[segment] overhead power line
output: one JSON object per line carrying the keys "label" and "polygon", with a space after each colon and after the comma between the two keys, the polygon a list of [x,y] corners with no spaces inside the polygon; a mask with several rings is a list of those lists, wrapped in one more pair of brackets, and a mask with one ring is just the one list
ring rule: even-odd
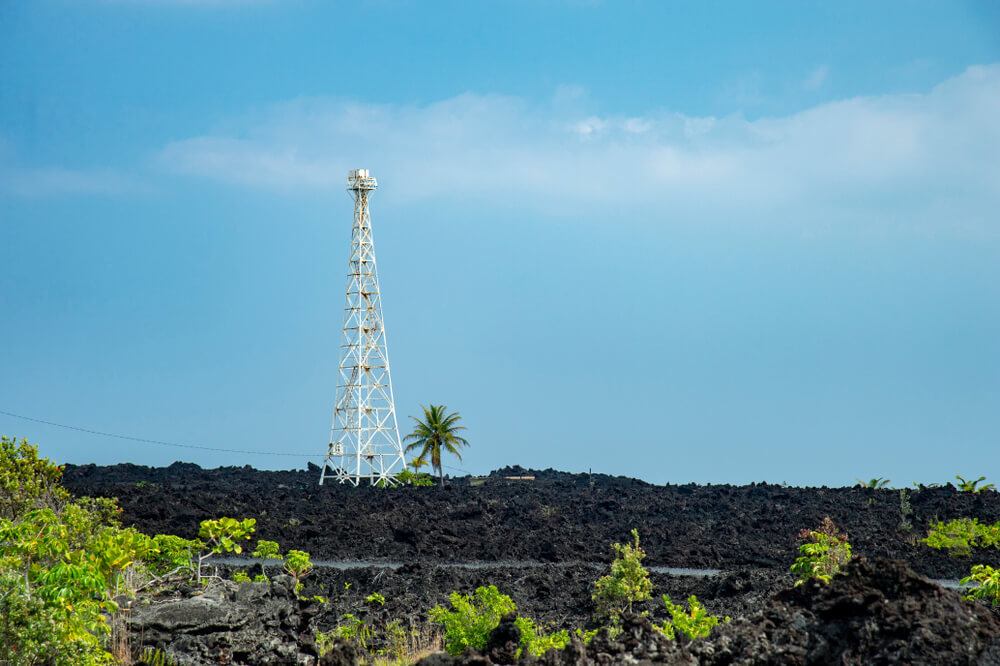
{"label": "overhead power line", "polygon": [[[166,441],[108,432],[55,422],[0,410],[0,414],[27,421],[61,428],[93,435],[141,443],[178,448],[206,451],[255,455],[320,459],[324,455],[280,452],[244,450],[214,447]],[[464,469],[448,465],[442,465],[447,469],[464,472],[468,474],[473,474]]]}
{"label": "overhead power line", "polygon": [[94,435],[142,443],[179,448],[218,452],[273,456],[305,458],[322,458],[322,455],[281,452],[258,451],[223,448],[173,442],[139,437],[101,431],[35,418],[6,411],[0,410],[0,414],[28,421]]}

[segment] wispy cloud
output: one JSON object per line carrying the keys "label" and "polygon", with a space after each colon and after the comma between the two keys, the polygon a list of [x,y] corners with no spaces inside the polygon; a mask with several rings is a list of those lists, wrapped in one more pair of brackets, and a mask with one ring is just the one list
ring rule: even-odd
{"label": "wispy cloud", "polygon": [[818,90],[825,85],[829,77],[830,72],[829,67],[825,65],[821,65],[812,70],[803,81],[802,86],[805,90],[813,91]]}
{"label": "wispy cloud", "polygon": [[70,169],[57,166],[41,167],[25,167],[0,161],[0,195],[30,198],[89,195],[98,196],[118,196],[147,193],[152,190],[149,186],[134,177],[112,169]]}
{"label": "wispy cloud", "polygon": [[277,105],[263,113],[233,121],[232,129],[170,143],[157,156],[158,165],[171,171],[240,186],[290,193],[341,188],[346,169],[360,165],[374,169],[386,185],[384,196],[405,200],[448,196],[486,200],[516,200],[522,205],[585,208],[594,204],[644,203],[717,212],[771,211],[789,208],[819,210],[830,207],[896,212],[936,209],[992,220],[1000,195],[1000,65],[973,67],[925,93],[855,98],[819,105],[795,114],[749,121],[741,117],[697,117],[666,111],[639,116],[578,114],[564,89],[549,103],[535,104],[513,97],[466,94],[423,106],[377,105],[307,98]]}

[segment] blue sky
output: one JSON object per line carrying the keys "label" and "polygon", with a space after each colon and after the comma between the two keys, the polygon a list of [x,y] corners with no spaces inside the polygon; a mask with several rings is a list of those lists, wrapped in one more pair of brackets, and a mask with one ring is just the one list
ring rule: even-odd
{"label": "blue sky", "polygon": [[[0,410],[98,430],[214,447],[323,454],[332,407],[351,209],[342,181],[348,168],[367,167],[380,179],[373,214],[400,423],[430,401],[462,412],[473,444],[460,467],[479,473],[507,464],[632,475],[658,482],[779,482],[842,485],[864,476],[942,482],[957,473],[1000,477],[1000,7],[992,2],[354,2],[171,0],[60,2],[0,3],[0,370]],[[102,438],[0,415],[0,432],[28,437],[59,461],[305,466],[302,458],[230,455]]]}

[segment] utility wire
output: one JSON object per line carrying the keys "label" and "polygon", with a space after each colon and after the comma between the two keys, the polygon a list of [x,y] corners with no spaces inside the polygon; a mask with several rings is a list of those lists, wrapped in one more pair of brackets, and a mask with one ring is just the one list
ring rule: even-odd
{"label": "utility wire", "polygon": [[0,410],[0,414],[28,421],[95,435],[142,443],[188,449],[242,454],[279,456],[303,458],[322,458],[325,456],[313,454],[303,454],[283,452],[268,452],[211,447],[157,440],[106,432],[53,422]]}
{"label": "utility wire", "polygon": [[[71,425],[63,424],[0,410],[0,414],[28,421],[94,435],[148,444],[206,451],[258,455],[321,459],[324,455],[243,450],[213,447],[164,441],[106,432]],[[448,465],[442,465],[448,469],[458,471],[471,475],[471,471]]]}

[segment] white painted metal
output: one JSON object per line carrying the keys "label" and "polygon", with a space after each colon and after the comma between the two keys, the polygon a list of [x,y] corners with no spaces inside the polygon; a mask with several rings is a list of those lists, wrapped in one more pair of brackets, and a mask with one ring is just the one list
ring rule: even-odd
{"label": "white painted metal", "polygon": [[329,477],[357,486],[366,478],[370,483],[395,484],[394,474],[404,468],[406,464],[396,418],[386,336],[381,307],[381,301],[368,201],[378,184],[366,168],[348,172],[347,187],[354,200],[354,213],[338,386],[329,446],[319,481],[320,485]]}

